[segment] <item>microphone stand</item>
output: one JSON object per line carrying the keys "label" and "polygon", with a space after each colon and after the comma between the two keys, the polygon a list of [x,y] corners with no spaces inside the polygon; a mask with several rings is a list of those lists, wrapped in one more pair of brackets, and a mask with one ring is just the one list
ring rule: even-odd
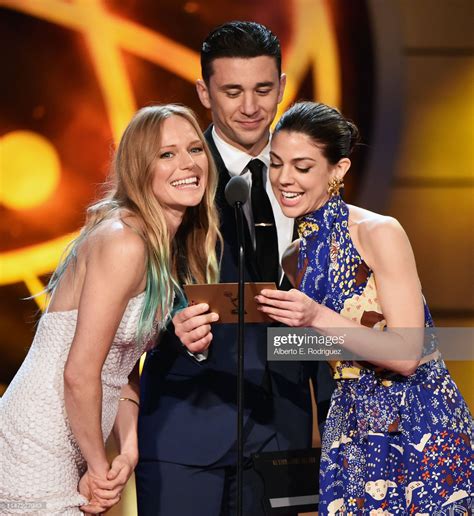
{"label": "microphone stand", "polygon": [[243,436],[244,396],[244,319],[245,315],[244,302],[244,228],[242,202],[235,202],[235,213],[237,229],[238,253],[238,337],[237,354],[238,360],[237,383],[237,515],[242,516],[243,481],[243,456],[244,440]]}

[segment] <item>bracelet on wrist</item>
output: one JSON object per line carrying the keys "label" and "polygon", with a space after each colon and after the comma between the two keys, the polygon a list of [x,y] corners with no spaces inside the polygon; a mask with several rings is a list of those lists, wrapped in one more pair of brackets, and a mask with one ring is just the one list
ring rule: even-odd
{"label": "bracelet on wrist", "polygon": [[122,397],[118,399],[120,400],[118,401],[128,401],[134,404],[139,408],[139,406],[140,406],[138,401],[131,398],[126,397]]}

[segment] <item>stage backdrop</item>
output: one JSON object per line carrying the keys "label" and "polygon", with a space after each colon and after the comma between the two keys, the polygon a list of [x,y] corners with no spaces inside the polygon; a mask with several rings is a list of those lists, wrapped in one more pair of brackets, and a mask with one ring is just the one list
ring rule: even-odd
{"label": "stage backdrop", "polygon": [[[365,145],[358,150],[346,184],[346,200],[399,218],[412,241],[425,294],[438,326],[471,326],[474,319],[473,272],[473,121],[472,4],[469,0],[432,1],[428,0],[327,0],[209,0],[195,1],[157,0],[0,0],[0,26],[5,47],[2,53],[0,230],[0,394],[8,385],[28,350],[44,298],[27,299],[42,290],[62,251],[84,221],[84,208],[95,199],[107,174],[110,157],[124,127],[137,108],[154,103],[181,102],[195,108],[205,128],[211,119],[198,102],[193,83],[199,76],[199,48],[204,37],[216,25],[232,19],[256,20],[269,26],[282,40],[284,70],[288,76],[288,86],[280,112],[297,99],[315,99],[337,106],[360,126]],[[455,362],[448,364],[462,391],[473,408],[473,363]],[[133,514],[133,494],[129,491],[122,505],[110,514]]]}

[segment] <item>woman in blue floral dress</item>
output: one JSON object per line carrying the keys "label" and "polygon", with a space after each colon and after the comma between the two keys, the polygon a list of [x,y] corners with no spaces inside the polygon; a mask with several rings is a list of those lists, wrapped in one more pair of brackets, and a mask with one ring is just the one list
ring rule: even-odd
{"label": "woman in blue floral dress", "polygon": [[[272,141],[270,177],[275,194],[285,215],[296,218],[300,237],[287,251],[283,260],[285,271],[298,290],[288,292],[264,290],[257,298],[261,309],[274,319],[290,326],[310,327],[335,335],[338,327],[357,330],[344,346],[367,358],[367,362],[341,361],[330,364],[337,383],[324,431],[320,478],[320,515],[395,514],[424,515],[471,514],[473,471],[473,419],[466,404],[437,351],[421,358],[422,328],[434,325],[423,297],[411,247],[404,231],[396,220],[345,204],[339,193],[343,178],[350,166],[349,156],[359,137],[357,128],[336,110],[323,104],[306,102],[296,104],[285,113],[277,125]],[[375,350],[399,350],[398,358],[391,353],[374,353]]]}

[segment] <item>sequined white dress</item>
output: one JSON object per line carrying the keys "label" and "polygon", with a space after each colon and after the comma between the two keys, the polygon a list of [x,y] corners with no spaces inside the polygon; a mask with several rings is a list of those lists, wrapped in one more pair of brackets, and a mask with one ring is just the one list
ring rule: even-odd
{"label": "sequined white dress", "polygon": [[[78,482],[85,469],[85,462],[68,423],[64,400],[63,375],[65,364],[76,328],[77,310],[46,313],[41,317],[33,343],[25,360],[0,402],[0,514],[26,514],[74,516],[81,514],[79,507],[88,501],[77,492]],[[128,382],[128,375],[144,350],[145,344],[139,346],[134,338],[144,299],[144,292],[129,301],[102,370],[103,397],[102,414],[102,429],[105,440],[112,429],[118,407],[121,387]]]}

